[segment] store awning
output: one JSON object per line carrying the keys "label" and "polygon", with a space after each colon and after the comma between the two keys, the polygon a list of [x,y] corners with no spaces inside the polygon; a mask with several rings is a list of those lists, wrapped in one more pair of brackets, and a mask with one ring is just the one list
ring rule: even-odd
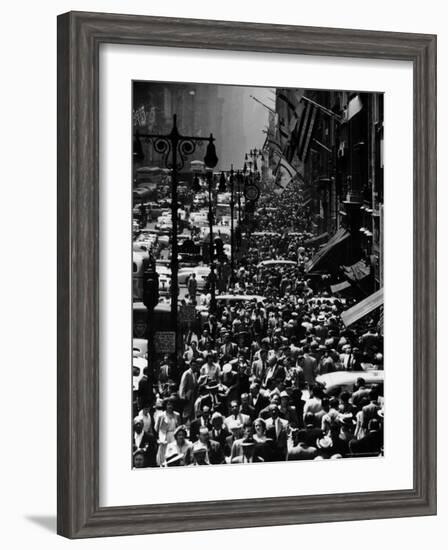
{"label": "store awning", "polygon": [[343,266],[344,271],[347,278],[353,281],[359,281],[369,275],[371,271],[370,266],[367,265],[364,260],[361,260],[350,266]]}
{"label": "store awning", "polygon": [[308,263],[306,267],[306,271],[309,272],[317,269],[324,260],[332,260],[331,256],[338,250],[340,246],[348,240],[350,236],[350,232],[344,228],[340,228],[329,240],[313,257]]}
{"label": "store awning", "polygon": [[329,238],[329,234],[326,232],[319,235],[313,237],[309,239],[304,242],[304,246],[316,246],[325,243]]}
{"label": "store awning", "polygon": [[343,291],[349,288],[351,288],[351,284],[347,281],[343,281],[343,282],[332,285],[330,287],[332,294],[335,294]]}
{"label": "store awning", "polygon": [[351,325],[374,311],[374,310],[383,305],[383,287],[377,291],[366,298],[348,310],[341,313],[341,317],[346,327]]}

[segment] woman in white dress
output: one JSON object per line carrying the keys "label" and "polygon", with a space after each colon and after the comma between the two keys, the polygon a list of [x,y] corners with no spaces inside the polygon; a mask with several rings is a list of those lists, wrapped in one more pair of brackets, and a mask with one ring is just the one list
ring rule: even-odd
{"label": "woman in white dress", "polygon": [[156,459],[158,467],[164,464],[167,446],[170,443],[174,441],[174,433],[176,428],[180,423],[181,419],[179,413],[174,410],[172,400],[168,399],[165,405],[165,409],[163,413],[159,415],[155,424],[155,430],[158,440],[158,450]]}
{"label": "woman in white dress", "polygon": [[178,466],[182,466],[189,465],[192,461],[192,453],[193,445],[187,438],[187,429],[185,425],[181,425],[176,428],[174,435],[174,441],[168,444],[166,448],[166,457],[169,457],[173,455],[182,455],[183,457],[179,462]]}

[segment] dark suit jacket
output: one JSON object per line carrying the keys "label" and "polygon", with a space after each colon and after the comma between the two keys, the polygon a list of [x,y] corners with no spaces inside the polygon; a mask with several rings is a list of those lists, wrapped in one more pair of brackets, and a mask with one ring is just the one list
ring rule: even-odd
{"label": "dark suit jacket", "polygon": [[219,443],[221,447],[226,455],[230,454],[230,449],[227,445],[227,440],[232,437],[229,431],[224,427],[220,430],[220,432],[218,435],[213,429],[210,431],[210,435],[211,439]]}
{"label": "dark suit jacket", "polygon": [[[197,440],[198,438],[199,431],[202,426],[202,420],[203,419],[199,418],[191,422],[190,427],[190,435],[189,439],[193,442]],[[206,427],[211,430],[211,426],[210,422],[207,422],[205,427]]]}
{"label": "dark suit jacket", "polygon": [[254,406],[252,396],[250,398],[250,403],[252,407],[253,405],[255,416],[256,419],[260,416],[260,412],[267,407],[268,407],[269,403],[269,398],[259,393],[258,398],[256,403]]}
{"label": "dark suit jacket", "polygon": [[286,457],[287,448],[288,430],[288,424],[285,420],[281,419],[282,428],[277,435],[274,425],[271,424],[272,421],[270,419],[267,423],[266,435],[268,438],[273,440],[276,450],[276,460],[284,460]]}
{"label": "dark suit jacket", "polygon": [[317,439],[319,439],[323,437],[323,433],[321,429],[319,428],[314,427],[313,425],[308,425],[310,426],[307,426],[298,433],[303,434],[304,434],[306,442],[308,446],[316,447],[316,443]]}
{"label": "dark suit jacket", "polygon": [[208,451],[210,464],[221,464],[225,463],[225,458],[224,451],[221,445],[217,441],[211,440],[209,442],[209,449]]}
{"label": "dark suit jacket", "polygon": [[370,455],[374,456],[378,455],[383,445],[383,436],[381,432],[377,431],[371,431],[364,437],[358,440],[354,439],[350,441],[349,446],[350,451],[352,455],[361,455],[366,456]]}

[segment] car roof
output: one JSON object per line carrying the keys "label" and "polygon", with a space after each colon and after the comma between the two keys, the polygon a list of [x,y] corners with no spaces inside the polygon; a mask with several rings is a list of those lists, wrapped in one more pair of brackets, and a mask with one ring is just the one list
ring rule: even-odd
{"label": "car roof", "polygon": [[291,260],[264,260],[259,263],[257,267],[261,267],[279,264],[284,265],[297,265],[297,262],[295,262]]}
{"label": "car roof", "polygon": [[254,300],[261,301],[265,299],[263,296],[257,295],[252,295],[232,294],[223,294],[221,295],[217,295],[215,299],[220,300],[249,301]]}
{"label": "car roof", "polygon": [[384,370],[372,370],[370,371],[339,371],[318,376],[316,379],[317,382],[325,384],[327,386],[334,386],[354,383],[359,378],[363,378],[366,383],[373,383],[377,382],[379,383],[384,381]]}

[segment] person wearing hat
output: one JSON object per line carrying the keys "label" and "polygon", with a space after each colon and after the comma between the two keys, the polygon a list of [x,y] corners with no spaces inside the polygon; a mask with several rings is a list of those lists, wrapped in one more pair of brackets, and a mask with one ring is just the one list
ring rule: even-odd
{"label": "person wearing hat", "polygon": [[203,394],[199,396],[194,405],[195,416],[198,418],[203,407],[208,406],[212,412],[219,411],[217,412],[222,412],[223,404],[223,395],[219,393],[220,388],[220,384],[216,381],[208,378],[203,388]]}
{"label": "person wearing hat", "polygon": [[253,429],[252,425],[245,425],[239,432],[240,437],[234,440],[231,447],[230,457],[230,461],[232,461],[234,457],[242,455],[242,450],[241,445],[243,440],[248,437],[252,437]]}
{"label": "person wearing hat", "polygon": [[207,447],[206,447],[202,445],[198,446],[199,445],[194,445],[193,450],[193,465],[195,466],[210,465],[210,462],[208,460],[208,456]]}
{"label": "person wearing hat", "polygon": [[174,432],[174,441],[173,441],[167,445],[165,459],[168,460],[166,457],[174,455],[182,455],[182,459],[178,465],[181,466],[189,465],[192,461],[192,450],[193,446],[191,442],[187,439],[187,429],[185,425],[179,425]]}
{"label": "person wearing hat", "polygon": [[243,425],[238,421],[231,421],[227,429],[230,434],[227,438],[225,446],[226,452],[225,450],[226,455],[230,455],[234,442],[243,437]]}
{"label": "person wearing hat", "polygon": [[182,453],[179,453],[175,451],[170,454],[167,454],[163,463],[162,466],[167,467],[185,466],[184,460],[184,457]]}
{"label": "person wearing hat", "polygon": [[318,455],[323,457],[324,459],[328,459],[334,452],[333,446],[333,442],[332,438],[328,435],[324,435],[321,439],[317,439],[316,444],[318,451]]}
{"label": "person wearing hat", "polygon": [[241,454],[232,458],[231,463],[237,464],[259,462],[264,462],[264,460],[256,454],[256,443],[252,436],[246,436],[241,442]]}

